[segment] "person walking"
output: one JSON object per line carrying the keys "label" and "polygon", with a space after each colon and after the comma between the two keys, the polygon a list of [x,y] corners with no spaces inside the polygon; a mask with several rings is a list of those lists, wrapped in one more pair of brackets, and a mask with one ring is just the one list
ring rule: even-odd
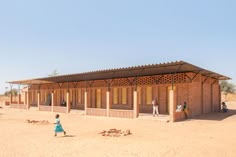
{"label": "person walking", "polygon": [[66,135],[66,133],[61,124],[60,121],[59,116],[60,118],[59,114],[56,114],[55,119],[56,117],[55,121],[54,125],[55,123],[55,130],[54,128],[55,135],[53,136],[57,136],[57,133],[60,132],[64,132],[64,135]]}
{"label": "person walking", "polygon": [[153,110],[153,118],[156,114],[158,117],[159,113],[158,110],[158,105],[157,98],[155,98],[152,100]]}

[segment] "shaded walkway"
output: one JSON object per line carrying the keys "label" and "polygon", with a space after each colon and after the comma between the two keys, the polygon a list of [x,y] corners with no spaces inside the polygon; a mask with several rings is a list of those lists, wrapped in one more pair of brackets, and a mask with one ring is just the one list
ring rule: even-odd
{"label": "shaded walkway", "polygon": [[229,111],[225,113],[221,111],[221,112],[210,113],[195,117],[191,118],[191,119],[195,120],[193,119],[200,120],[208,120],[217,121],[221,121],[230,117],[236,115],[236,102],[227,102],[226,104],[229,110],[227,110]]}
{"label": "shaded walkway", "polygon": [[159,116],[157,116],[153,117],[153,115],[149,113],[139,113],[138,119],[141,120],[152,120],[164,122],[169,122],[170,120],[170,116],[169,115],[159,114]]}

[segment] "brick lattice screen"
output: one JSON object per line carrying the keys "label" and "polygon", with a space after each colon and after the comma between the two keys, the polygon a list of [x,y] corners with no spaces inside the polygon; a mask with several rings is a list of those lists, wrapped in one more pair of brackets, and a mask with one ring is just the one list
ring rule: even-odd
{"label": "brick lattice screen", "polygon": [[187,76],[185,74],[181,73],[182,74],[166,75],[159,75],[153,76],[141,77],[137,79],[138,83],[136,84],[140,85],[144,85],[159,84],[168,84],[172,83],[172,76],[173,78],[173,82],[176,83],[183,83],[187,81]]}
{"label": "brick lattice screen", "polygon": [[[77,84],[77,88],[81,88],[100,87],[107,87],[109,82],[111,87],[114,86],[131,86],[136,84],[136,80],[137,81],[137,85],[144,85],[163,84],[171,84],[172,82],[172,76],[173,78],[174,83],[184,83],[189,81],[188,75],[187,75],[183,73],[178,73],[180,74],[176,74],[160,75],[148,76],[138,77],[137,79],[132,77],[133,78],[121,78],[106,80],[99,80],[91,81],[85,82],[87,81],[79,82]],[[55,83],[54,85],[50,87],[55,89],[59,89],[58,86],[57,87]],[[62,88],[67,88],[66,84],[63,84]],[[37,89],[38,88],[37,86],[33,86],[33,89]],[[49,88],[46,86],[42,86],[41,89],[45,88],[45,87]]]}

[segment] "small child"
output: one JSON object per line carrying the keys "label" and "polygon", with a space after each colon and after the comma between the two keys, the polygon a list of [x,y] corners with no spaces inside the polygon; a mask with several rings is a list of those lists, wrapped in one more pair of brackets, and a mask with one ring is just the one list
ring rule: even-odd
{"label": "small child", "polygon": [[56,114],[55,118],[56,118],[54,125],[55,123],[55,128],[54,132],[55,130],[55,135],[53,136],[57,136],[57,133],[60,132],[64,132],[64,135],[66,135],[66,133],[63,128],[60,122],[59,115],[60,114]]}

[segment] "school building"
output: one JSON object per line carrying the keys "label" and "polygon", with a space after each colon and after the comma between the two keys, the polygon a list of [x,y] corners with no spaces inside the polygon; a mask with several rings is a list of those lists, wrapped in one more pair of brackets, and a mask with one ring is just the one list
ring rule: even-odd
{"label": "school building", "polygon": [[163,115],[168,115],[173,122],[185,119],[183,112],[176,112],[176,105],[187,102],[192,117],[212,112],[216,112],[220,111],[221,103],[221,93],[219,81],[230,79],[229,77],[207,70],[183,61],[172,62],[156,64],[136,66],[131,67],[94,71],[90,72],[39,78],[35,79],[13,81],[9,81],[12,90],[15,84],[25,87],[14,102],[12,95],[8,103],[11,107],[24,109],[28,109],[32,106],[38,107],[38,111],[60,112],[69,113],[71,109],[83,110],[86,115],[114,117],[129,118],[136,118],[143,113],[152,115],[152,111],[153,107],[151,103],[153,98],[156,97],[159,105],[159,113]]}

